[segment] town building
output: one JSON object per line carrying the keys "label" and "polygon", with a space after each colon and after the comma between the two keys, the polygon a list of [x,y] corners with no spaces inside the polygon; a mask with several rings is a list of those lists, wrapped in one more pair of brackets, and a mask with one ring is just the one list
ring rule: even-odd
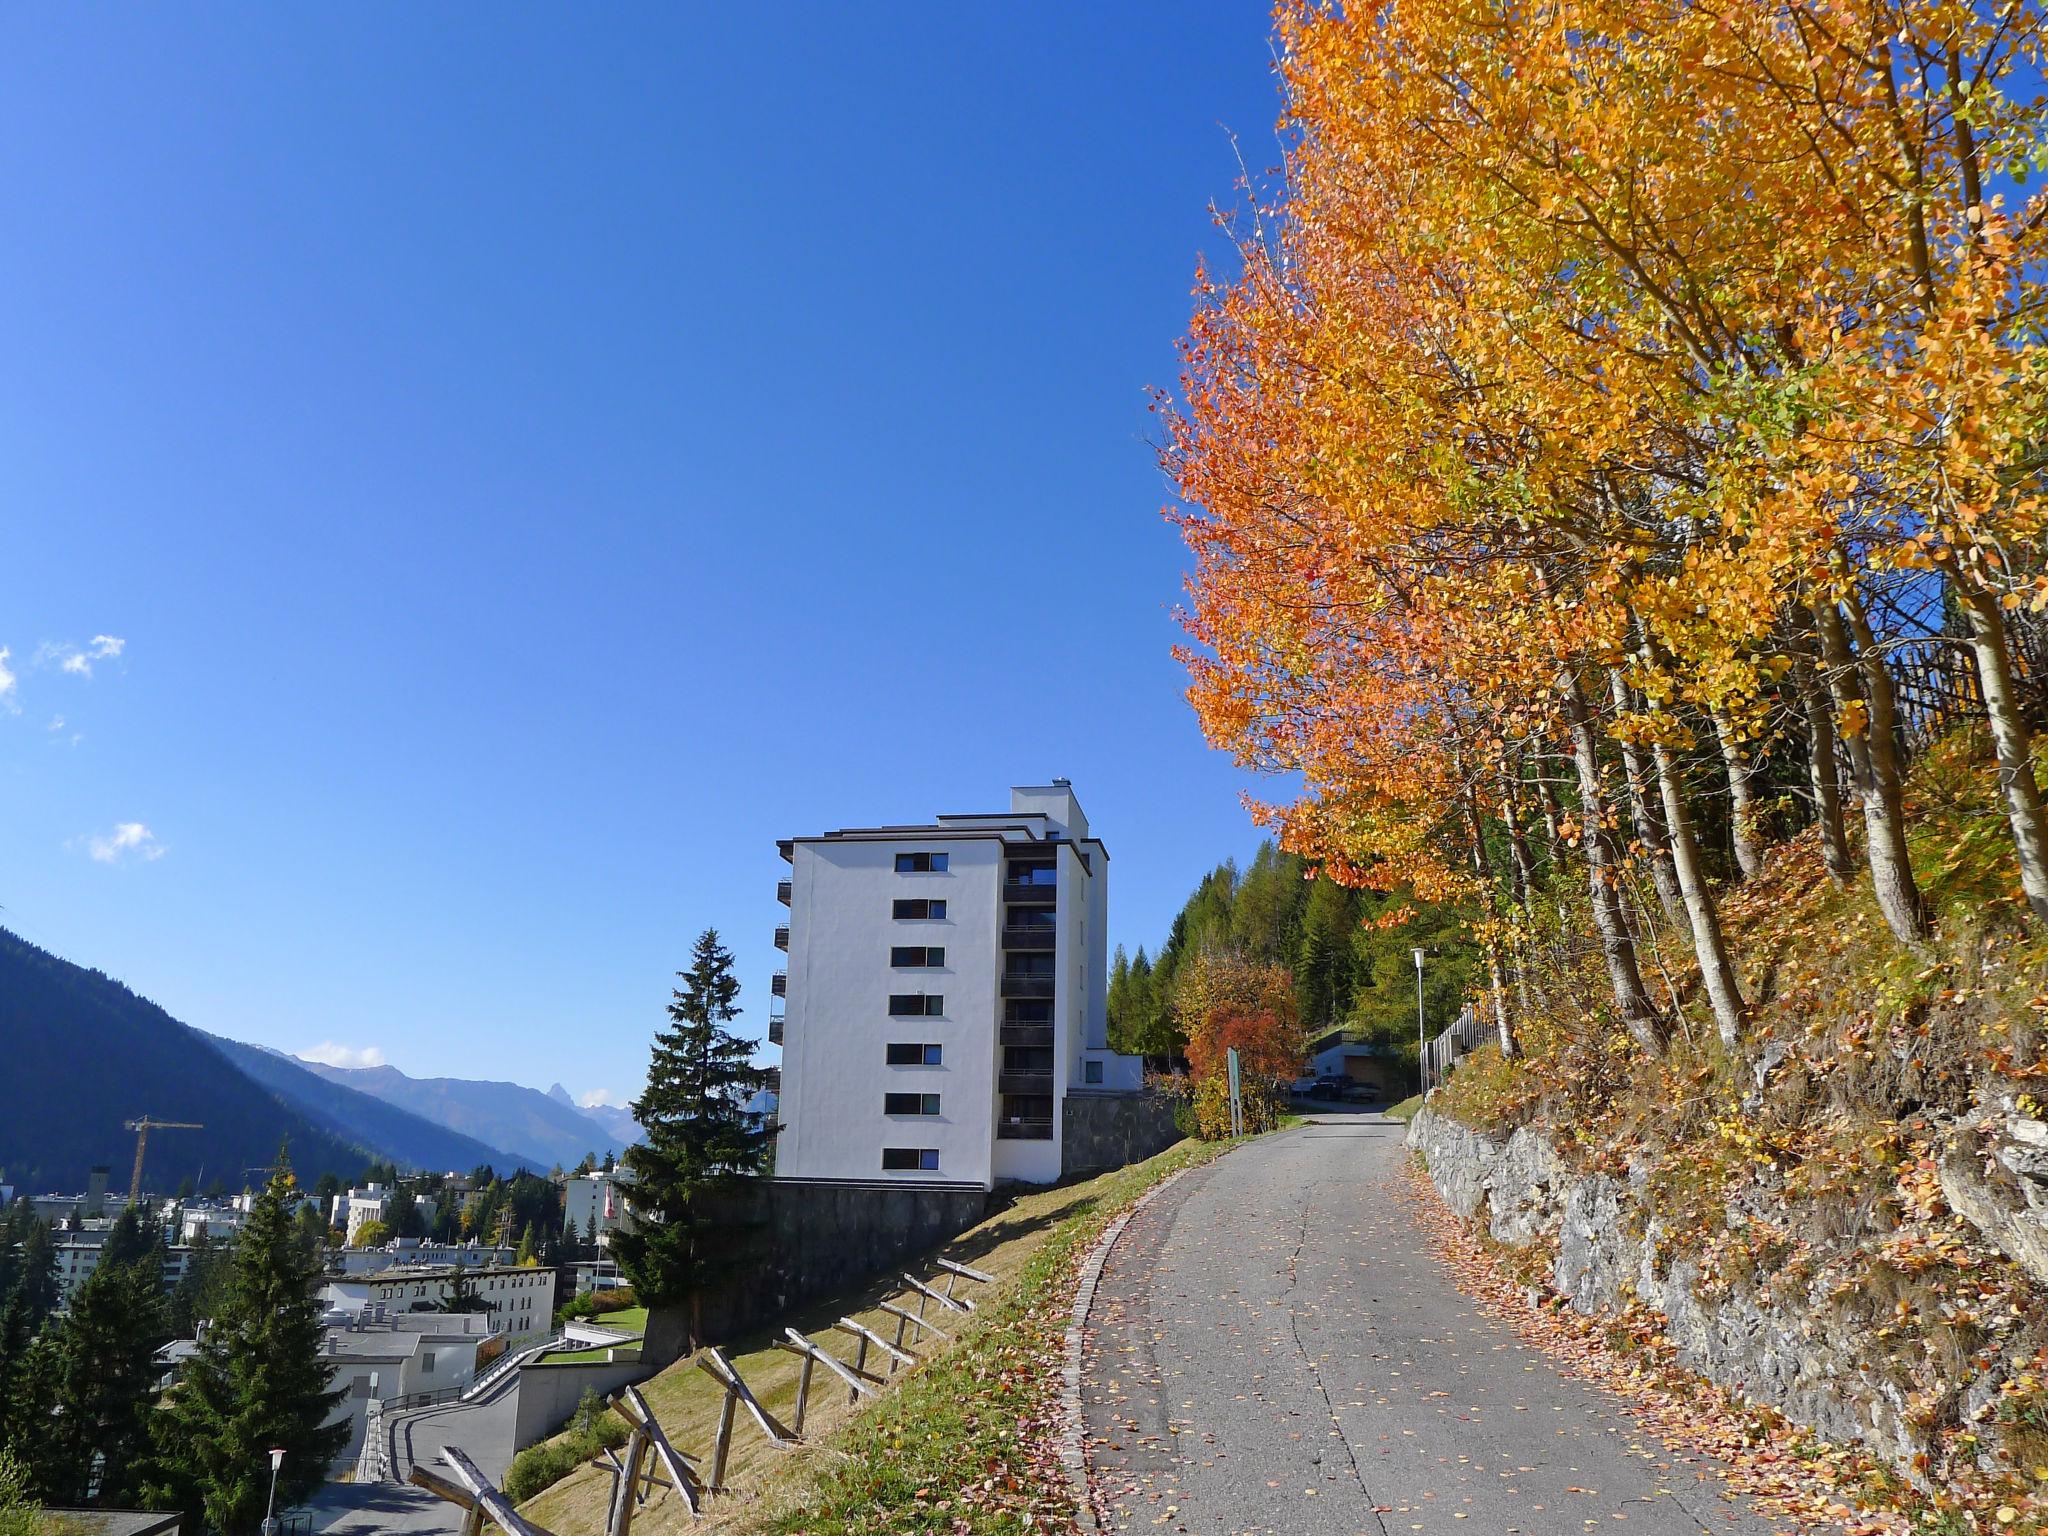
{"label": "town building", "polygon": [[550,1329],[556,1304],[557,1270],[552,1267],[516,1266],[463,1267],[392,1266],[369,1274],[328,1275],[321,1289],[322,1304],[331,1316],[371,1320],[409,1313],[434,1313],[455,1295],[458,1273],[467,1292],[486,1306],[487,1333],[517,1335]]}
{"label": "town building", "polygon": [[[60,1234],[54,1244],[59,1306],[68,1308],[71,1297],[98,1266],[104,1244],[111,1230],[112,1222],[103,1222],[90,1229]],[[182,1281],[195,1251],[186,1245],[172,1245],[160,1249],[164,1291],[168,1294]]]}
{"label": "town building", "polygon": [[594,1230],[601,1243],[607,1234],[618,1229],[626,1215],[625,1195],[630,1186],[630,1176],[620,1169],[571,1175],[566,1181],[564,1192],[565,1232],[585,1237]]}
{"label": "town building", "polygon": [[512,1267],[518,1250],[512,1245],[484,1245],[473,1239],[461,1244],[432,1243],[414,1239],[395,1239],[383,1246],[370,1249],[348,1248],[328,1251],[324,1258],[329,1273],[361,1275],[388,1269],[395,1265],[422,1267]]}
{"label": "town building", "polygon": [[771,989],[786,1000],[786,1013],[771,1021],[770,1039],[782,1046],[775,1170],[778,1180],[920,1182],[988,1187],[1002,1181],[1051,1182],[1061,1176],[1064,1108],[1071,1093],[1136,1091],[1143,1063],[1109,1051],[1106,1038],[1108,853],[1091,831],[1068,781],[1013,788],[1009,812],[941,816],[929,824],[852,828],[778,843],[791,871],[777,892],[791,912],[777,939],[790,958]]}
{"label": "town building", "polygon": [[[340,1199],[340,1206],[346,1222],[341,1222],[345,1232],[345,1241],[353,1247],[363,1226],[372,1222],[385,1223],[392,1199],[398,1191],[376,1181],[365,1186],[347,1191]],[[414,1196],[414,1204],[422,1225],[432,1227],[438,1208],[435,1196],[420,1192]]]}

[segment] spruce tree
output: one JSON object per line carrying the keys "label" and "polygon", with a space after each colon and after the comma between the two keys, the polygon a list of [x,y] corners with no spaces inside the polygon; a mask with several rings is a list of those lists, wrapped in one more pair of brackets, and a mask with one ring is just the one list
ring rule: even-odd
{"label": "spruce tree", "polygon": [[36,1470],[48,1500],[61,1504],[133,1505],[148,1443],[148,1420],[155,1397],[155,1351],[168,1337],[162,1282],[162,1260],[153,1222],[140,1222],[130,1206],[113,1227],[92,1272],[73,1294],[68,1312],[56,1326],[57,1386],[50,1460]]}
{"label": "spruce tree", "polygon": [[525,1226],[514,1261],[521,1267],[530,1267],[538,1263],[538,1258],[534,1224],[529,1221]]}
{"label": "spruce tree", "polygon": [[625,1153],[624,1168],[631,1177],[633,1220],[612,1234],[612,1249],[641,1303],[651,1309],[688,1307],[690,1337],[701,1341],[701,1299],[705,1288],[747,1258],[739,1230],[712,1209],[712,1197],[761,1171],[773,1133],[747,1112],[748,1102],[767,1085],[767,1073],[752,1064],[752,1044],[726,1028],[739,1015],[733,960],[713,929],[704,931],[667,1009],[670,1024],[656,1037],[646,1089],[631,1108],[646,1137]]}
{"label": "spruce tree", "polygon": [[195,1530],[203,1523],[228,1536],[255,1532],[263,1517],[269,1478],[268,1450],[276,1446],[287,1452],[276,1488],[280,1509],[301,1502],[318,1489],[350,1435],[346,1421],[322,1427],[346,1393],[330,1389],[315,1285],[319,1272],[302,1249],[289,1210],[296,1186],[281,1154],[279,1167],[257,1200],[236,1243],[227,1291],[213,1324],[153,1423],[156,1455],[145,1493],[155,1507],[181,1509]]}
{"label": "spruce tree", "polygon": [[16,1284],[26,1301],[31,1329],[39,1329],[55,1310],[60,1294],[55,1243],[48,1223],[30,1214],[22,1241],[19,1261],[20,1269]]}

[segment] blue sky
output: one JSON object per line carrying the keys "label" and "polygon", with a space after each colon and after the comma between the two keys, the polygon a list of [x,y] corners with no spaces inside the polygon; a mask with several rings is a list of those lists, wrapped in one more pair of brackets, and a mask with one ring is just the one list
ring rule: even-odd
{"label": "blue sky", "polygon": [[0,29],[0,647],[0,924],[123,980],[201,1028],[282,1047],[375,1051],[403,1069],[631,1094],[692,936],[715,924],[738,953],[751,1033],[765,1020],[780,835],[1003,805],[1007,784],[1067,774],[1111,851],[1114,936],[1154,943],[1202,869],[1255,846],[1231,763],[1202,746],[1169,651],[1184,551],[1166,523],[1146,388],[1170,383],[1196,256],[1218,244],[1206,207],[1234,196],[1233,131],[1255,169],[1276,159],[1268,21],[1258,5],[13,8]]}

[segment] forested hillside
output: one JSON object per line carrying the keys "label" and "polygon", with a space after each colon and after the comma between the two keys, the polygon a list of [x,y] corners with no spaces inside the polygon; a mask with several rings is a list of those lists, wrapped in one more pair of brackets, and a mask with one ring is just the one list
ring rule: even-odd
{"label": "forested hillside", "polygon": [[465,1170],[487,1163],[508,1175],[522,1164],[542,1172],[546,1166],[510,1153],[320,1075],[304,1062],[267,1049],[209,1035],[204,1037],[244,1073],[344,1140],[361,1142],[400,1168],[438,1171]]}
{"label": "forested hillside", "polygon": [[240,1188],[245,1171],[275,1163],[280,1144],[287,1142],[296,1170],[308,1182],[326,1172],[349,1178],[371,1157],[369,1151],[311,1119],[241,1073],[204,1037],[110,977],[64,961],[0,928],[0,1039],[6,1042],[5,1070],[0,1070],[0,1168],[21,1191],[82,1190],[94,1164],[110,1165],[115,1186],[125,1193],[136,1140],[122,1121],[142,1116],[203,1124],[204,1130],[162,1131],[149,1141],[145,1182],[151,1190],[173,1190],[185,1179]]}
{"label": "forested hillside", "polygon": [[1397,894],[1354,889],[1310,872],[1306,861],[1266,841],[1246,870],[1227,860],[1201,879],[1155,952],[1141,945],[1133,956],[1119,946],[1112,963],[1108,1005],[1111,1047],[1163,1061],[1184,1054],[1186,1043],[1174,1016],[1173,1001],[1181,968],[1204,951],[1285,967],[1292,976],[1296,1014],[1311,1040],[1337,1028],[1413,1060],[1416,1040],[1416,996],[1412,949],[1425,948],[1424,1007],[1433,1031],[1449,1023],[1465,1001],[1476,959],[1466,910],[1448,904],[1417,904]]}

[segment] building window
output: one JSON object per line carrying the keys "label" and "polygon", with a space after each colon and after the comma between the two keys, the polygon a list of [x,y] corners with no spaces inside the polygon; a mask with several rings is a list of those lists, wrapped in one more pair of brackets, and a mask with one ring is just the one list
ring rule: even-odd
{"label": "building window", "polygon": [[1104,1063],[1099,1060],[1084,1060],[1084,1083],[1098,1085],[1104,1082]]}
{"label": "building window", "polygon": [[886,1046],[886,1064],[894,1066],[941,1066],[942,1048],[938,1043],[891,1043]]}
{"label": "building window", "polygon": [[940,1095],[935,1093],[887,1093],[885,1097],[885,1115],[912,1115],[935,1116],[940,1113]]}
{"label": "building window", "polygon": [[916,1017],[939,1016],[943,1014],[943,994],[893,994],[889,996],[888,1011],[892,1017]]}
{"label": "building window", "polygon": [[435,1368],[435,1352],[427,1351],[422,1354],[422,1368],[424,1372],[431,1373]]}
{"label": "building window", "polygon": [[947,904],[944,899],[895,899],[892,908],[892,917],[901,920],[918,920],[925,919],[940,920],[945,919]]}
{"label": "building window", "polygon": [[895,856],[895,872],[900,873],[925,873],[946,872],[949,856],[947,852],[917,852],[913,853],[900,853]]}
{"label": "building window", "polygon": [[890,951],[890,966],[900,968],[941,968],[945,962],[945,949],[941,947],[911,946],[893,946]]}
{"label": "building window", "polygon": [[1024,1047],[1010,1046],[1004,1048],[1004,1069],[1010,1071],[1039,1071],[1050,1072],[1054,1066],[1054,1050],[1050,1047]]}
{"label": "building window", "polygon": [[882,1150],[882,1167],[884,1171],[939,1171],[939,1154],[936,1148],[914,1148],[886,1147]]}

